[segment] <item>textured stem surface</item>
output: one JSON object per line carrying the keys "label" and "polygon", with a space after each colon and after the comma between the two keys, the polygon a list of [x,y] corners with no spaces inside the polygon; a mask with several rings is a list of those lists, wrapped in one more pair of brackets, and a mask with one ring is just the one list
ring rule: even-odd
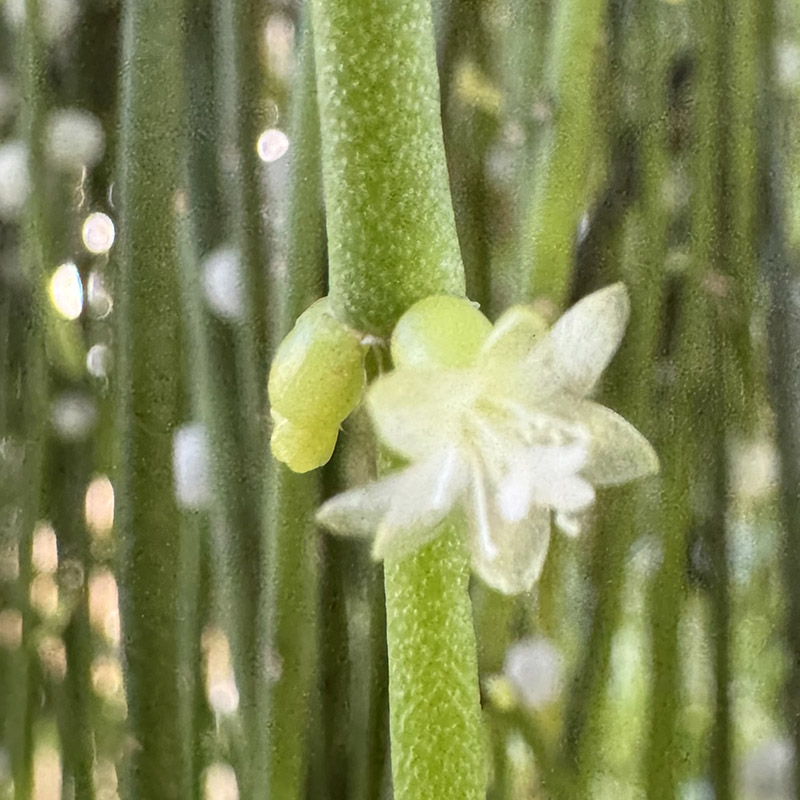
{"label": "textured stem surface", "polygon": [[432,542],[410,557],[397,562],[387,561],[385,566],[392,758],[395,800],[477,800],[484,797],[486,780],[484,742],[481,736],[480,708],[476,678],[477,669],[472,613],[467,590],[469,570],[461,536],[455,526],[445,523],[448,528]]}
{"label": "textured stem surface", "polygon": [[440,118],[440,106],[430,5],[426,0],[315,0],[312,4],[322,138],[323,169],[328,225],[331,299],[338,314],[357,328],[388,336],[401,313],[412,303],[431,294],[464,294],[464,279],[449,192]]}

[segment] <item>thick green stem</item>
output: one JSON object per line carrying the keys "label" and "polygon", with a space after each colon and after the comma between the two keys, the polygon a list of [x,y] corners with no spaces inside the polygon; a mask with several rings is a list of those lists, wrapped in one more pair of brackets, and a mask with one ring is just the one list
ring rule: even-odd
{"label": "thick green stem", "polygon": [[[415,301],[430,294],[463,294],[464,282],[448,187],[442,137],[431,11],[426,0],[314,0],[312,4],[330,259],[330,294],[335,310],[356,328],[387,336],[402,312]],[[460,538],[452,528],[413,556],[385,565],[391,741],[395,800],[476,800],[484,796],[486,778],[478,690],[475,639],[467,590],[468,560]]]}
{"label": "thick green stem", "polygon": [[180,132],[182,105],[183,4],[177,0],[155,3],[145,0],[126,0],[123,17],[119,200],[121,205],[118,279],[116,288],[118,425],[119,451],[117,476],[120,594],[130,731],[135,738],[129,782],[131,796],[168,800],[190,796],[191,786],[183,786],[185,774],[182,719],[179,713],[180,649],[177,639],[181,522],[174,495],[172,470],[172,435],[181,418],[180,389],[180,320],[175,311],[179,305],[172,198],[180,175]]}
{"label": "thick green stem", "polygon": [[328,222],[330,294],[336,312],[358,329],[388,336],[401,313],[417,300],[432,294],[464,294],[464,278],[454,223],[441,130],[439,97],[430,6],[425,0],[313,0],[312,6],[322,138],[323,170]]}
{"label": "thick green stem", "polygon": [[546,69],[546,85],[553,112],[549,130],[542,144],[535,174],[529,226],[522,232],[526,242],[522,249],[522,268],[529,277],[531,295],[547,294],[560,306],[566,299],[579,220],[585,209],[594,116],[594,93],[596,85],[596,69],[606,5],[605,0],[558,0],[552,27],[553,34]]}
{"label": "thick green stem", "polygon": [[476,675],[477,669],[472,613],[467,588],[469,573],[463,542],[456,526],[444,522],[444,529],[435,540],[413,555],[399,562],[387,561],[385,567],[393,783],[395,800],[478,800],[485,796],[486,766]]}

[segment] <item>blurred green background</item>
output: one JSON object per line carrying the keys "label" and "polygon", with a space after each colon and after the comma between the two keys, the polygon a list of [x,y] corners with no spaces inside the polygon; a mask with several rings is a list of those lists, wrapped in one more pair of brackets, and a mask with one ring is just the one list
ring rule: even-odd
{"label": "blurred green background", "polygon": [[[366,418],[351,417],[332,463],[311,476],[291,476],[268,459],[266,385],[270,354],[301,311],[325,291],[325,230],[314,79],[305,6],[288,0],[2,0],[0,19],[0,798],[153,798],[379,800],[391,798],[382,574],[363,543],[339,540],[315,529],[312,513],[322,498],[372,475],[375,459]],[[781,800],[800,797],[800,421],[800,8],[791,0],[438,0],[434,6],[445,143],[468,292],[493,319],[512,302],[533,302],[549,319],[594,288],[622,279],[631,290],[632,318],[626,339],[602,386],[601,397],[649,436],[663,461],[660,477],[601,496],[591,526],[576,541],[555,535],[542,579],[532,594],[509,600],[475,581],[472,589],[493,800],[592,798],[620,800]]]}

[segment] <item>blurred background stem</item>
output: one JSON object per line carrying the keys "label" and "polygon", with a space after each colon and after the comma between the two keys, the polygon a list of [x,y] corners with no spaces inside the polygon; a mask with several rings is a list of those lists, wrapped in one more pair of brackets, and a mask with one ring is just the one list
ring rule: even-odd
{"label": "blurred background stem", "polygon": [[181,350],[180,321],[174,311],[179,301],[174,222],[174,195],[181,171],[180,131],[182,110],[183,3],[173,0],[155,5],[144,0],[125,0],[123,19],[119,200],[121,208],[117,305],[117,401],[119,458],[117,476],[120,593],[129,716],[134,739],[128,787],[131,797],[176,798],[190,797],[183,742],[192,732],[183,730],[178,700],[182,668],[178,639],[181,556],[181,519],[176,506],[172,474],[172,435],[181,418]]}

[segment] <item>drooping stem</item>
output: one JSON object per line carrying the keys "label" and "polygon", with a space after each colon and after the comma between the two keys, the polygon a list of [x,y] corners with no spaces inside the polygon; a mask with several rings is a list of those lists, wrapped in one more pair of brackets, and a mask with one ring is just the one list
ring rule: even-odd
{"label": "drooping stem", "polygon": [[[255,786],[264,787],[265,796],[299,800],[305,793],[312,690],[317,667],[318,532],[312,517],[320,499],[320,478],[317,472],[298,475],[273,460],[268,467],[267,515],[268,547],[262,569],[266,577],[266,586],[259,610],[260,626],[268,655],[267,686],[257,699],[265,706],[259,710],[259,727],[262,735],[263,769],[254,764]],[[320,168],[319,125],[316,97],[312,31],[307,26],[303,36],[291,126],[291,192],[288,203],[288,250],[286,257],[289,272],[287,284],[270,294],[271,341],[278,342],[291,328],[298,315],[324,292],[324,253],[325,229]]]}
{"label": "drooping stem", "polygon": [[597,58],[606,6],[605,0],[557,0],[545,76],[547,92],[552,103],[550,127],[541,147],[534,178],[534,188],[529,210],[530,222],[523,231],[522,268],[529,277],[531,295],[548,294],[558,305],[563,303],[568,284],[579,220],[584,211],[590,160]]}
{"label": "drooping stem", "polygon": [[172,434],[180,419],[180,319],[174,312],[179,303],[172,199],[180,174],[180,136],[182,96],[183,3],[173,0],[156,4],[142,0],[129,0],[124,4],[123,19],[119,199],[121,205],[118,279],[116,297],[117,332],[118,468],[116,476],[121,605],[129,721],[136,741],[130,773],[131,797],[181,798],[190,796],[191,787],[182,785],[185,775],[182,720],[179,710],[178,582],[175,578],[181,567],[180,539],[181,522],[174,498],[172,472]]}
{"label": "drooping stem", "polygon": [[257,628],[252,624],[258,617],[258,600],[261,584],[258,569],[267,546],[266,522],[262,497],[265,475],[266,430],[264,420],[266,382],[262,373],[267,358],[267,250],[263,214],[264,203],[256,145],[263,114],[263,74],[258,50],[259,38],[265,19],[265,5],[254,0],[228,0],[214,3],[216,46],[216,88],[220,143],[217,153],[227,222],[226,231],[241,263],[241,315],[233,323],[234,354],[240,412],[237,420],[239,472],[244,485],[241,528],[230,532],[229,538],[240,551],[239,579],[243,587],[241,595],[247,619],[242,628],[241,642],[246,664],[238,679],[249,736],[254,741],[258,740],[260,721],[255,718],[256,697],[263,682],[258,679],[260,659]]}
{"label": "drooping stem", "polygon": [[27,100],[22,126],[27,148],[32,192],[25,211],[21,260],[25,302],[11,321],[17,323],[22,347],[19,362],[14,364],[13,382],[21,388],[7,409],[3,427],[19,439],[22,455],[20,480],[12,482],[10,498],[0,489],[0,510],[6,502],[13,503],[19,513],[17,530],[18,568],[11,599],[21,621],[21,639],[10,657],[6,677],[11,694],[6,710],[5,725],[16,798],[27,800],[32,796],[32,769],[33,747],[32,715],[38,689],[32,666],[34,647],[33,633],[34,615],[28,598],[32,571],[32,548],[34,527],[39,516],[46,428],[47,366],[45,347],[46,322],[44,288],[45,272],[51,241],[46,226],[43,139],[47,61],[42,29],[42,11],[38,0],[28,0],[20,65]]}
{"label": "drooping stem", "polygon": [[[401,313],[413,302],[432,293],[464,294],[464,278],[454,226],[443,146],[430,4],[422,0],[315,0],[312,4],[330,259],[330,294],[335,311],[356,328],[387,336]],[[461,539],[452,528],[410,558],[385,564],[392,762],[395,800],[477,800],[485,795],[485,777],[474,635],[467,585],[467,558]]]}

